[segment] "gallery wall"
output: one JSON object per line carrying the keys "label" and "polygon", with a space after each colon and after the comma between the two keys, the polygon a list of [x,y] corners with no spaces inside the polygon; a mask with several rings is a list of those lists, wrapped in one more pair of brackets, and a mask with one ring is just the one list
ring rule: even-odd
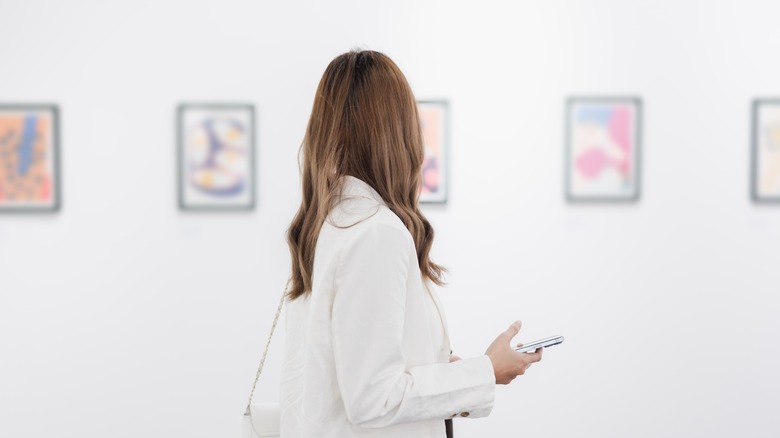
{"label": "gallery wall", "polygon": [[[750,102],[757,97],[780,97],[780,34],[774,31],[780,5],[769,1],[563,1],[243,2],[47,1],[0,1],[0,102],[57,103],[61,112],[62,210],[54,215],[0,215],[0,437],[236,437],[252,378],[289,267],[284,232],[300,200],[297,155],[318,79],[331,58],[354,47],[384,51],[403,69],[419,99],[447,99],[452,113],[449,202],[423,209],[437,231],[432,257],[449,268],[448,286],[441,290],[456,355],[481,355],[495,336],[517,318],[524,322],[518,342],[561,333],[567,342],[544,352],[544,359],[510,385],[497,387],[494,409],[488,418],[455,420],[457,436],[611,437],[776,436],[780,426],[775,410],[780,403],[779,284],[780,207],[750,202]],[[254,103],[257,125],[256,208],[246,213],[182,212],[177,208],[175,110],[185,101]],[[642,193],[638,202],[621,204],[570,204],[564,198],[564,123],[566,99],[573,95],[639,96],[643,105]],[[276,399],[285,332],[279,331],[259,387],[259,399]]]}

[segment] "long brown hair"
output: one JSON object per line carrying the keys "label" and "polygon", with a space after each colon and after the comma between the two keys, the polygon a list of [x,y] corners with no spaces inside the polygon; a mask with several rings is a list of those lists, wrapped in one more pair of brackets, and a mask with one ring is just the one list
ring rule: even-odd
{"label": "long brown hair", "polygon": [[390,209],[400,218],[414,239],[420,270],[424,276],[439,285],[443,284],[444,268],[432,262],[429,257],[434,235],[433,229],[419,209],[418,201],[421,185],[421,169],[424,155],[421,130],[415,97],[404,75],[390,58],[380,52],[354,50],[336,57],[327,67],[317,89],[310,118],[299,152],[302,156],[302,199],[300,207],[287,232],[287,239],[291,254],[292,270],[291,287],[287,297],[293,300],[311,291],[315,248],[320,230],[341,190],[342,176],[350,175],[364,181],[377,191]]}

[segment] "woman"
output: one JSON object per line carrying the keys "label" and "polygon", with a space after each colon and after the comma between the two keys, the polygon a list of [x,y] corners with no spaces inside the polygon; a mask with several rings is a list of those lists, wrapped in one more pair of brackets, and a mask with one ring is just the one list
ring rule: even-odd
{"label": "woman", "polygon": [[489,415],[493,406],[495,384],[507,384],[541,358],[541,349],[533,353],[516,353],[509,344],[520,328],[519,320],[498,336],[483,356],[461,359],[451,355],[445,315],[435,292],[427,282],[442,285],[443,268],[429,260],[434,231],[418,208],[423,148],[415,98],[403,74],[387,56],[374,51],[352,51],[336,57],[326,69],[317,90],[302,148],[302,204],[287,233],[292,257],[292,279],[286,312],[286,351],[281,387],[281,431],[283,437],[445,437],[445,419],[457,416],[476,418]]}

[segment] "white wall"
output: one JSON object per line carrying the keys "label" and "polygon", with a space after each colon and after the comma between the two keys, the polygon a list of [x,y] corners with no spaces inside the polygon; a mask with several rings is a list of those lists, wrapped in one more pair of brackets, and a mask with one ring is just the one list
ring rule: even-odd
{"label": "white wall", "polygon": [[[249,385],[289,266],[284,233],[299,200],[296,156],[318,79],[330,59],[355,46],[383,51],[400,64],[419,98],[449,98],[452,110],[451,200],[445,208],[425,208],[438,233],[433,256],[451,269],[450,286],[442,291],[457,355],[478,355],[516,317],[525,321],[520,341],[560,333],[568,339],[510,386],[498,388],[494,410],[487,419],[455,421],[458,436],[610,437],[775,436],[780,432],[780,346],[778,342],[780,208],[752,206],[748,196],[750,99],[780,94],[779,5],[768,1],[592,1],[370,2],[4,1],[0,1],[0,102],[56,102],[62,109],[64,210],[55,216],[0,216],[0,437],[236,437]],[[177,102],[192,100],[253,102],[258,112],[258,208],[251,214],[182,214],[175,208],[174,111]],[[642,202],[627,206],[572,206],[563,202],[563,102],[569,94],[639,94],[645,101]],[[274,343],[260,399],[275,399],[284,337],[282,332]]]}

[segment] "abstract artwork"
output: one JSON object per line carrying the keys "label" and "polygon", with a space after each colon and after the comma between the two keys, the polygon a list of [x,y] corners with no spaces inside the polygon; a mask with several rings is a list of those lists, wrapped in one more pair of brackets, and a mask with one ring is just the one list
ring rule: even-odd
{"label": "abstract artwork", "polygon": [[448,181],[448,112],[449,106],[447,101],[441,100],[432,100],[428,101],[417,101],[424,146],[424,159],[422,169],[422,184],[419,203],[447,203]]}
{"label": "abstract artwork", "polygon": [[56,106],[46,105],[0,105],[0,212],[51,212],[59,210],[60,204],[58,140],[58,110]]}
{"label": "abstract artwork", "polygon": [[252,105],[210,104],[182,104],[178,110],[179,148],[179,207],[184,210],[250,210],[254,208],[255,199],[254,186],[254,109]]}
{"label": "abstract artwork", "polygon": [[566,196],[569,201],[634,201],[639,198],[640,172],[640,136],[641,104],[638,98],[570,98],[567,107],[566,174]]}
{"label": "abstract artwork", "polygon": [[775,100],[755,100],[753,106],[753,126],[751,188],[752,195],[754,202],[780,202],[780,99]]}

